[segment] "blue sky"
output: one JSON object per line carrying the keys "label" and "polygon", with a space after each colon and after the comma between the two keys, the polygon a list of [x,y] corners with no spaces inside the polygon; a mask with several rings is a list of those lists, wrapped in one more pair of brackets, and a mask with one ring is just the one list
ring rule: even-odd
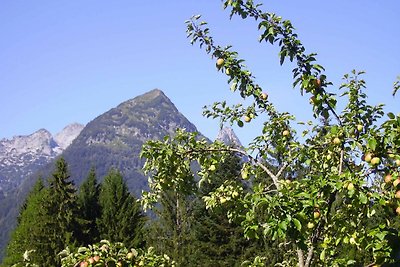
{"label": "blue sky", "polygon": [[[265,90],[281,111],[288,110],[296,115],[299,120],[311,119],[308,97],[300,97],[299,92],[291,87],[291,64],[280,66],[276,47],[258,43],[257,25],[253,20],[244,21],[236,17],[231,22],[228,12],[223,10],[221,0],[140,1],[136,0],[106,1],[101,0],[69,1],[37,1],[3,0],[0,4],[0,138],[29,134],[41,128],[57,133],[66,125],[73,122],[86,123],[124,101],[155,88],[163,90],[181,112],[195,124],[202,133],[211,138],[216,137],[219,122],[201,117],[202,106],[226,99],[233,104],[242,99],[230,92],[224,75],[216,71],[214,61],[196,46],[191,46],[186,38],[184,21],[194,14],[202,14],[209,26],[216,42],[222,45],[232,44]],[[347,1],[343,0],[322,2],[317,0],[289,1],[265,1],[263,9],[291,20],[308,52],[318,52],[317,60],[327,69],[328,79],[334,83],[333,90],[340,85],[342,75],[354,69],[367,71],[366,78],[371,104],[386,103],[388,111],[400,112],[400,100],[391,96],[393,82],[400,73],[400,54],[398,48],[400,44],[400,2],[396,0],[379,1],[365,0]],[[237,129],[239,137],[246,143],[256,135],[262,120],[253,120],[253,127]]]}

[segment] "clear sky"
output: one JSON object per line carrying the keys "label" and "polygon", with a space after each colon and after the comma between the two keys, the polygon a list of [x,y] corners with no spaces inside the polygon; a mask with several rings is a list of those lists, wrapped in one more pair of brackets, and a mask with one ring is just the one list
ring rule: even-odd
{"label": "clear sky", "polygon": [[[279,110],[288,110],[302,120],[311,119],[308,97],[301,98],[298,91],[291,88],[291,64],[280,67],[276,47],[258,43],[257,25],[253,20],[243,21],[237,17],[230,21],[228,12],[222,10],[222,2],[218,0],[198,0],[148,1],[130,0],[111,1],[95,0],[43,0],[39,1],[1,0],[0,6],[0,139],[29,134],[43,127],[55,134],[66,125],[73,122],[86,123],[124,101],[155,88],[163,90],[181,112],[195,124],[202,133],[211,138],[215,137],[218,131],[218,122],[201,117],[202,106],[227,98],[232,105],[241,99],[230,92],[224,75],[216,71],[215,64],[204,51],[190,45],[186,37],[184,21],[192,15],[201,14],[208,23],[216,42],[222,45],[232,44],[246,63],[270,97],[277,105]],[[400,1],[347,0],[327,1],[309,0],[297,1],[265,0],[263,10],[271,11],[291,20],[308,52],[318,52],[317,60],[327,69],[328,79],[334,83],[333,89],[340,85],[342,75],[354,69],[367,71],[366,78],[371,103],[387,103],[387,110],[400,112],[400,93],[395,99],[391,95],[393,82],[400,73]],[[238,130],[238,135],[245,143],[258,133],[256,126]],[[261,125],[261,120],[254,120],[253,126]]]}

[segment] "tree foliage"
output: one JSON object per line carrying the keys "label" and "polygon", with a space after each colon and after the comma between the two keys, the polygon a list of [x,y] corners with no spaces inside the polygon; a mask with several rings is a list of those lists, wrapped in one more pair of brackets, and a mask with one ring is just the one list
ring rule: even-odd
{"label": "tree foliage", "polygon": [[78,197],[78,203],[83,221],[82,226],[82,233],[81,244],[87,245],[96,243],[100,241],[100,234],[96,222],[99,218],[101,214],[101,209],[99,203],[100,186],[97,182],[95,170],[94,168],[91,168],[87,177],[80,187]]}
{"label": "tree foliage", "polygon": [[[216,60],[217,69],[226,75],[231,90],[238,93],[250,105],[237,104],[230,107],[225,101],[215,103],[205,109],[204,116],[219,118],[222,124],[227,123],[236,124],[241,127],[255,119],[263,120],[262,132],[244,149],[232,148],[218,142],[209,143],[204,140],[197,140],[196,135],[179,130],[174,138],[149,142],[144,146],[142,154],[147,158],[145,169],[151,175],[149,192],[144,195],[142,201],[148,207],[156,203],[164,191],[171,186],[180,192],[191,191],[198,175],[200,186],[211,179],[211,175],[232,151],[249,157],[250,162],[242,165],[241,175],[244,180],[250,179],[251,190],[246,191],[237,183],[227,181],[204,197],[207,208],[214,210],[220,208],[226,209],[229,220],[240,222],[245,235],[250,238],[270,237],[286,249],[279,266],[346,266],[351,265],[370,266],[393,262],[394,253],[391,240],[398,240],[398,231],[391,223],[392,219],[400,213],[399,169],[400,165],[400,116],[389,112],[385,121],[382,105],[373,106],[367,102],[366,83],[362,78],[363,72],[352,71],[344,76],[342,85],[338,88],[339,96],[332,92],[333,85],[324,73],[325,69],[317,61],[315,53],[307,53],[291,23],[272,13],[265,12],[250,0],[223,0],[225,8],[230,10],[231,16],[254,19],[261,33],[259,41],[278,46],[281,65],[287,60],[294,62],[293,75],[293,86],[300,89],[300,94],[310,96],[310,103],[315,120],[305,123],[297,122],[294,116],[286,112],[279,112],[255,79],[231,46],[222,47],[215,44],[206,23],[199,20],[201,16],[196,16],[187,22],[187,32],[192,44],[197,43]],[[296,123],[305,125],[300,138],[296,131]],[[253,264],[269,264],[265,258],[257,257]],[[197,172],[190,167],[195,163],[201,166]],[[343,248],[350,248],[356,253],[343,253]],[[356,257],[357,253],[364,253],[365,257],[361,258]],[[276,162],[274,169],[266,162]],[[285,173],[294,174],[289,181]],[[339,100],[344,108],[336,107]],[[271,183],[264,182],[266,174]],[[368,227],[362,227],[368,221]]]}
{"label": "tree foliage", "polygon": [[101,209],[101,215],[97,222],[98,227],[101,239],[107,239],[113,242],[121,242],[130,247],[138,247],[143,244],[143,237],[142,228],[144,223],[145,217],[141,209],[139,202],[137,202],[133,195],[129,192],[121,174],[112,168],[102,182],[99,198],[99,202]]}
{"label": "tree foliage", "polygon": [[[12,235],[7,247],[6,256],[3,261],[5,266],[10,266],[20,261],[22,256],[28,247],[36,251],[40,246],[40,243],[43,242],[45,237],[41,236],[43,229],[43,224],[39,223],[44,221],[43,210],[43,200],[47,193],[44,187],[43,180],[39,178],[27,198],[24,204],[21,208],[18,220],[18,225],[12,234]],[[40,258],[40,255],[35,255],[32,257]]]}

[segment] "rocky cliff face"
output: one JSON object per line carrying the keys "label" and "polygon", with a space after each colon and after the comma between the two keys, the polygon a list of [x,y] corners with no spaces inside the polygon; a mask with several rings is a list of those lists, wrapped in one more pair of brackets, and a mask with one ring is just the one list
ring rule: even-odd
{"label": "rocky cliff face", "polygon": [[66,127],[54,137],[52,136],[50,132],[44,129],[40,129],[32,134],[25,136],[16,136],[9,140],[5,139],[0,140],[0,192],[6,195],[8,191],[14,187],[19,185],[23,178],[30,175],[42,166],[48,163],[68,147],[68,146],[78,135],[83,128],[83,125],[75,123]]}
{"label": "rocky cliff face", "polygon": [[242,145],[239,139],[236,135],[232,128],[229,127],[225,127],[221,129],[216,138],[216,140],[218,140],[229,146],[237,147],[238,148],[242,147]]}
{"label": "rocky cliff face", "polygon": [[66,149],[72,142],[80,133],[84,127],[84,125],[77,123],[73,123],[69,125],[68,125],[60,132],[54,136],[54,140],[61,149],[62,151]]}

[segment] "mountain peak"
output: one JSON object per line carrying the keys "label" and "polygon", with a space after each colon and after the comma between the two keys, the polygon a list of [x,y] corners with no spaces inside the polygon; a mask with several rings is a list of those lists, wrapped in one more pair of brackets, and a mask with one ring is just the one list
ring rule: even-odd
{"label": "mountain peak", "polygon": [[232,128],[229,127],[225,127],[221,129],[218,134],[216,140],[218,140],[226,144],[227,145],[235,147],[242,147],[242,145],[239,139],[236,135]]}
{"label": "mountain peak", "polygon": [[63,130],[58,133],[54,136],[54,139],[59,146],[62,150],[66,149],[79,134],[84,127],[84,125],[77,123],[73,123],[64,127]]}

